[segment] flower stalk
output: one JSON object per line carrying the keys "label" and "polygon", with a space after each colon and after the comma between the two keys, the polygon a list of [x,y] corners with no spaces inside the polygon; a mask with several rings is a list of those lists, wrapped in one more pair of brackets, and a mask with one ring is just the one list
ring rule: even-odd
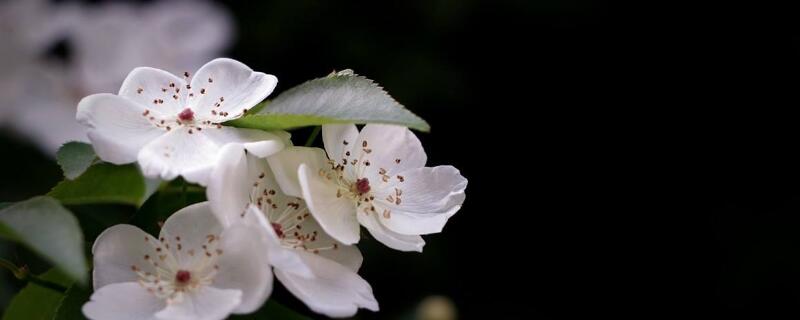
{"label": "flower stalk", "polygon": [[36,284],[42,287],[50,289],[61,293],[65,293],[68,288],[56,283],[40,278],[33,274],[31,274],[27,266],[18,267],[13,263],[7,260],[0,258],[0,266],[11,271],[14,276],[18,279],[24,281]]}

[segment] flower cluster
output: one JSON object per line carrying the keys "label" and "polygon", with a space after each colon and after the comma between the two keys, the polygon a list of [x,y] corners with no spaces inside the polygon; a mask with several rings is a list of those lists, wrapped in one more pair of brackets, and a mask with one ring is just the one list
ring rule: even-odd
{"label": "flower cluster", "polygon": [[78,106],[77,120],[88,129],[88,136],[101,160],[116,164],[137,163],[146,177],[170,180],[179,177],[206,187],[207,201],[184,207],[166,220],[157,238],[131,225],[117,225],[106,230],[97,239],[92,250],[94,262],[93,283],[95,292],[82,310],[90,319],[214,319],[257,311],[272,293],[273,272],[281,284],[312,310],[331,317],[351,317],[361,308],[378,311],[378,303],[369,284],[358,274],[363,258],[357,246],[362,224],[374,238],[391,248],[403,251],[421,251],[425,243],[421,235],[440,232],[449,218],[459,210],[465,198],[466,179],[452,166],[426,167],[427,157],[418,138],[406,127],[382,124],[367,124],[360,130],[353,124],[322,125],[324,149],[292,146],[288,132],[235,128],[223,124],[244,115],[272,92],[278,80],[230,59],[215,59],[194,72],[177,76],[154,68],[137,68],[128,75],[117,94],[95,94],[82,99]]}
{"label": "flower cluster", "polygon": [[176,73],[197,68],[226,49],[232,41],[234,34],[234,21],[225,9],[206,0],[190,1],[151,1],[144,3],[113,2],[93,3],[70,1],[23,0],[0,1],[0,37],[6,42],[0,49],[0,64],[4,71],[0,76],[0,95],[5,99],[0,108],[0,127],[10,129],[36,146],[46,154],[53,155],[63,143],[70,141],[88,141],[82,126],[75,121],[75,106],[82,97],[94,92],[113,92],[119,88],[120,82],[131,69],[144,65],[156,67]]}

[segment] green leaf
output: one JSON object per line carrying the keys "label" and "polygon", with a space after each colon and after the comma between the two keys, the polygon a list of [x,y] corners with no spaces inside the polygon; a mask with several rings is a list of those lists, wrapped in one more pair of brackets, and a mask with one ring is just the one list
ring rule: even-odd
{"label": "green leaf", "polygon": [[13,205],[0,211],[0,225],[10,234],[11,238],[25,245],[48,260],[74,279],[82,283],[86,283],[88,275],[88,269],[83,248],[84,240],[82,232],[77,219],[55,199],[49,197],[39,196]]}
{"label": "green leaf", "polygon": [[72,205],[109,203],[126,204],[138,206],[144,202],[152,189],[137,167],[132,164],[119,166],[107,163],[100,163],[90,167],[87,171],[75,180],[64,180],[54,187],[48,194],[66,205]]}
{"label": "green leaf", "polygon": [[310,318],[300,314],[270,299],[255,313],[244,315],[232,315],[229,319],[247,320],[270,319],[293,320],[312,320]]}
{"label": "green leaf", "polygon": [[71,180],[76,178],[86,171],[93,163],[97,158],[92,146],[88,144],[80,142],[68,142],[61,147],[58,151],[56,157],[58,163],[61,167],[65,177]]}
{"label": "green leaf", "polygon": [[[33,320],[50,320],[55,318],[58,309],[65,297],[65,294],[31,283],[29,283],[12,299],[6,310],[2,319],[5,320],[16,320],[20,319]],[[40,278],[68,287],[71,283],[68,276],[52,268],[51,270],[43,274]]]}
{"label": "green leaf", "polygon": [[237,127],[267,130],[285,129],[334,123],[382,123],[403,125],[425,132],[430,131],[430,126],[422,119],[408,110],[396,101],[372,80],[353,74],[352,70],[345,70],[322,78],[314,79],[288,90],[280,95],[258,112],[251,112],[242,118],[225,123]]}
{"label": "green leaf", "polygon": [[[200,186],[192,184],[186,184],[183,179],[179,178],[164,184],[160,190],[146,201],[138,210],[129,223],[134,225],[151,234],[158,234],[160,230],[159,223],[162,223],[175,212],[191,204],[206,201],[206,196],[205,189]],[[186,185],[186,191],[182,188]]]}
{"label": "green leaf", "polygon": [[72,285],[67,291],[55,315],[52,319],[55,320],[67,320],[86,319],[82,312],[82,307],[90,298],[91,292],[88,288]]}

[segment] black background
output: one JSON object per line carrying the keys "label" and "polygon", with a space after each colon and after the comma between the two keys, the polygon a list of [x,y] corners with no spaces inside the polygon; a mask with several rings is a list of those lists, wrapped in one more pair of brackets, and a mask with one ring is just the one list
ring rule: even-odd
{"label": "black background", "polygon": [[[381,83],[396,99],[431,123],[432,132],[419,134],[429,156],[429,165],[454,164],[469,180],[466,203],[441,234],[426,237],[428,244],[423,254],[394,252],[374,243],[365,243],[364,277],[373,285],[382,313],[359,312],[362,318],[397,318],[408,314],[420,299],[430,294],[443,294],[453,299],[462,318],[561,319],[604,316],[646,318],[679,317],[750,318],[797,317],[800,313],[800,162],[796,153],[800,8],[777,2],[676,2],[618,3],[574,0],[504,1],[301,1],[272,3],[238,2],[226,4],[235,14],[240,35],[229,55],[280,79],[276,93],[336,69],[350,68]],[[17,200],[44,192],[59,179],[59,169],[29,148],[2,138],[2,200]],[[276,299],[302,311],[301,304],[279,291]]]}

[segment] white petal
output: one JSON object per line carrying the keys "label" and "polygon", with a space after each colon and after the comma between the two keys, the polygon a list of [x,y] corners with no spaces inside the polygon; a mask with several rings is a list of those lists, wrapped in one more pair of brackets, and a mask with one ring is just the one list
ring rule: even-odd
{"label": "white petal", "polygon": [[93,293],[90,301],[84,304],[82,308],[83,314],[88,318],[94,320],[105,320],[109,319],[122,320],[156,320],[155,314],[166,306],[166,303],[161,299],[150,293],[136,282],[126,282],[111,284],[100,288]]}
{"label": "white petal", "polygon": [[302,257],[306,264],[312,268],[315,277],[307,278],[276,268],[275,274],[284,286],[307,305],[313,311],[332,317],[346,317],[353,316],[359,308],[365,308],[374,311],[378,311],[378,304],[373,295],[370,285],[355,272],[335,262],[308,252],[296,251]]}
{"label": "white petal", "polygon": [[97,289],[115,283],[137,281],[138,277],[132,269],[133,265],[145,272],[156,273],[151,264],[144,259],[144,255],[156,256],[153,244],[158,243],[156,239],[135,226],[122,224],[110,227],[101,233],[96,240],[92,248],[94,268],[93,273],[93,287]]}
{"label": "white petal", "polygon": [[284,146],[279,137],[270,133],[258,130],[232,128],[223,126],[222,128],[208,128],[202,131],[183,127],[174,129],[143,148],[138,157],[139,163],[145,176],[150,177],[159,177],[165,180],[172,180],[180,174],[189,181],[203,185],[207,184],[209,175],[218,161],[222,147],[230,143],[240,143],[248,150],[256,150],[258,155],[263,155],[278,151]]}
{"label": "white petal", "polygon": [[[189,103],[201,119],[211,120],[213,122],[221,122],[237,118],[267,97],[273,90],[277,83],[277,77],[259,72],[255,72],[250,68],[238,61],[226,58],[218,58],[206,64],[197,71],[191,82],[191,90],[194,94],[194,98],[189,98]],[[219,112],[227,112],[228,116],[223,116]],[[212,110],[216,110],[216,115],[212,114]],[[217,102],[221,105],[216,107]]]}
{"label": "white petal", "polygon": [[159,116],[158,111],[152,110],[145,117],[146,108],[128,99],[110,94],[95,94],[82,99],[78,105],[77,114],[77,120],[88,128],[88,135],[98,156],[105,161],[117,164],[131,163],[137,159],[137,154],[146,144],[164,134],[163,130],[157,128],[149,121],[149,116]]}
{"label": "white petal", "polygon": [[[169,249],[176,258],[181,268],[188,268],[196,263],[196,259],[203,259],[202,253],[192,256],[187,253],[190,248],[202,252],[201,246],[207,242],[209,235],[219,236],[223,229],[221,224],[211,211],[208,202],[202,202],[187,206],[171,215],[165,222],[161,230],[159,237],[164,243],[169,245]],[[180,251],[178,243],[182,244]]]}
{"label": "white petal", "polygon": [[230,226],[241,220],[241,216],[250,202],[250,193],[253,187],[248,176],[247,161],[243,146],[236,144],[229,144],[222,148],[217,166],[213,170],[210,176],[208,186],[206,190],[207,197],[214,213],[223,225]]}
{"label": "white petal", "polygon": [[345,266],[355,272],[358,271],[363,261],[363,256],[356,245],[346,245],[337,241],[327,234],[313,217],[305,218],[301,224],[303,233],[312,233],[317,232],[314,243],[316,247],[329,247],[335,244],[337,248],[332,250],[320,250],[318,255],[336,262]]}
{"label": "white petal", "polygon": [[359,135],[357,128],[354,124],[331,124],[331,125],[322,125],[322,135],[324,146],[329,158],[338,163],[340,160],[347,158],[346,152],[353,150]]}
{"label": "white petal", "polygon": [[[401,173],[403,180],[391,179],[389,185],[376,191],[375,206],[390,210],[390,216],[380,215],[380,222],[389,229],[400,234],[413,235],[427,234],[440,232],[449,218],[459,210],[465,198],[465,189],[468,181],[453,166],[439,166],[432,168],[428,167],[409,170]],[[386,198],[395,199],[395,202],[389,202]],[[399,189],[402,196],[396,196]]]}
{"label": "white petal", "polygon": [[287,147],[280,152],[267,158],[275,178],[281,189],[286,194],[295,197],[303,197],[297,174],[299,166],[304,163],[308,165],[312,170],[317,170],[328,167],[325,151],[319,148],[299,147]]}
{"label": "white petal", "polygon": [[248,207],[244,220],[247,225],[255,226],[256,225],[261,226],[260,232],[261,238],[268,247],[268,258],[271,265],[284,270],[291,270],[295,273],[307,277],[311,276],[311,271],[304,263],[300,257],[295,254],[295,250],[284,248],[281,244],[279,238],[275,233],[269,221],[267,221],[262,212],[252,205]]}
{"label": "white petal", "polygon": [[208,286],[200,288],[198,291],[184,295],[184,299],[179,303],[170,304],[163,310],[157,313],[156,318],[164,320],[218,320],[225,319],[241,303],[242,293],[240,290],[220,289]]}
{"label": "white petal", "polygon": [[261,158],[269,156],[279,152],[285,147],[285,137],[289,135],[283,131],[268,132],[256,129],[247,129],[224,126],[220,129],[212,129],[204,131],[208,138],[221,148],[223,146],[230,143],[241,143],[248,152],[256,156]]}
{"label": "white petal", "polygon": [[[179,113],[186,107],[185,96],[185,92],[179,92],[184,89],[186,84],[184,80],[166,71],[148,67],[139,67],[132,70],[125,79],[119,91],[118,95],[126,98],[142,106],[146,106],[149,109],[157,110],[160,114],[174,118]],[[160,98],[163,103],[153,103]],[[174,99],[173,95],[178,96],[178,99]]]}
{"label": "white petal", "polygon": [[259,309],[269,296],[272,290],[273,282],[273,277],[268,259],[268,249],[265,243],[259,240],[261,226],[247,226],[243,224],[238,224],[225,230],[221,236],[221,242],[220,247],[224,252],[217,261],[219,271],[214,280],[213,287],[227,289],[237,289],[242,291],[242,303],[233,311],[237,313],[249,313]]}
{"label": "white petal", "polygon": [[376,240],[393,249],[401,251],[413,251],[422,252],[425,243],[421,236],[417,235],[404,235],[392,231],[383,226],[378,220],[379,218],[374,214],[367,215],[359,214],[358,217],[359,222],[365,227]]}
{"label": "white petal", "polygon": [[345,197],[337,197],[338,187],[337,185],[319,176],[318,171],[314,171],[303,162],[298,169],[298,176],[303,195],[311,213],[317,220],[324,230],[335,239],[345,244],[353,244],[358,242],[360,229],[356,216],[356,207],[352,200]]}
{"label": "white petal", "polygon": [[365,149],[372,152],[363,154],[363,158],[360,163],[371,162],[370,166],[362,167],[364,171],[363,177],[369,177],[370,182],[380,177],[378,173],[381,168],[385,169],[388,175],[392,177],[403,171],[424,167],[427,160],[427,157],[419,139],[407,128],[402,126],[378,124],[367,124],[361,131],[354,152],[356,159],[361,156]]}

